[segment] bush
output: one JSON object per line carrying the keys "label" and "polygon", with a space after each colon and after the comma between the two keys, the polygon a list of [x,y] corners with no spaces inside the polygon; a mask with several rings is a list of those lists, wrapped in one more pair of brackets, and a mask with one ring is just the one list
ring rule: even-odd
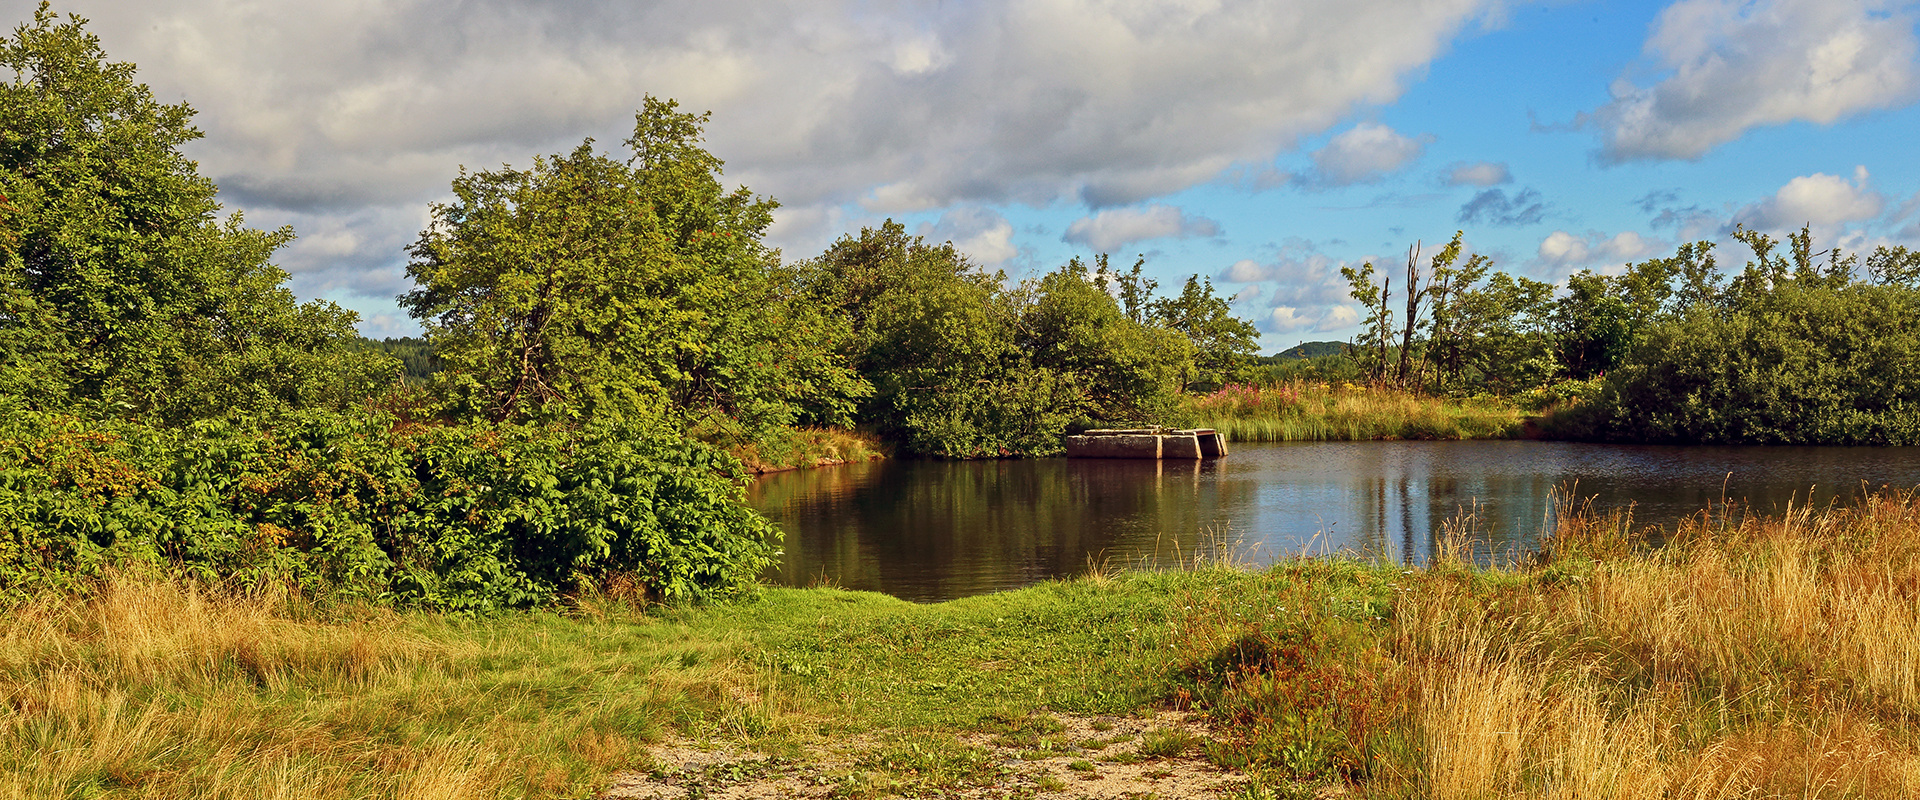
{"label": "bush", "polygon": [[146,568],[247,587],[279,581],[319,595],[348,595],[386,604],[475,612],[544,604],[585,585],[624,575],[657,600],[697,600],[746,590],[773,558],[778,529],[740,503],[739,464],[720,452],[645,422],[598,422],[578,431],[556,426],[410,423],[384,412],[350,415],[311,412],[288,416],[271,427],[212,421],[172,430],[119,421],[98,422],[22,409],[14,401],[0,403],[0,598],[13,602],[43,590],[76,588],[114,569]]}
{"label": "bush", "polygon": [[1731,312],[1699,307],[1684,317],[1656,325],[1610,380],[1601,401],[1602,435],[1631,441],[1740,444],[1920,444],[1920,295],[1907,287],[1857,285],[1842,287],[1780,285]]}

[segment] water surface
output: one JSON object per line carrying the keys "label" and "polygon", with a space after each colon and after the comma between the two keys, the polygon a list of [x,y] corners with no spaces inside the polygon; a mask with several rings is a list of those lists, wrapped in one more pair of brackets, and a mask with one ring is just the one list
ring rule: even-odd
{"label": "water surface", "polygon": [[1501,553],[1528,547],[1553,509],[1555,493],[1569,486],[1603,510],[1632,504],[1635,523],[1667,525],[1725,498],[1775,512],[1792,503],[1850,502],[1865,488],[1920,486],[1920,448],[1730,447],[1627,446],[1515,441],[1235,444],[1229,457],[1201,462],[1056,459],[959,462],[896,460],[773,474],[754,482],[749,500],[786,530],[785,560],[768,578],[784,585],[827,583],[920,601],[935,601],[1023,586],[1053,577],[1081,574],[1091,566],[1167,565],[1222,548],[1254,562],[1305,552],[1361,551],[1410,562],[1424,561],[1440,526],[1466,512]]}

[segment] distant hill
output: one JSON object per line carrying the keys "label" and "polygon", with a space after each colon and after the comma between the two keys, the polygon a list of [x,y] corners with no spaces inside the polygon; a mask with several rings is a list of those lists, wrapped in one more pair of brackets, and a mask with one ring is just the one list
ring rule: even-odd
{"label": "distant hill", "polygon": [[1349,346],[1347,343],[1338,341],[1317,341],[1306,342],[1276,354],[1273,358],[1280,359],[1287,359],[1316,358],[1343,354]]}

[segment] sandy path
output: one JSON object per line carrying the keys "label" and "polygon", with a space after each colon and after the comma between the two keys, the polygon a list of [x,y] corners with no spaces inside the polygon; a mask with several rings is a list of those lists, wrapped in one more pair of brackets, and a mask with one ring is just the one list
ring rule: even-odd
{"label": "sandy path", "polygon": [[[952,798],[1058,798],[1062,800],[1192,800],[1225,797],[1246,785],[1245,776],[1216,767],[1203,756],[1209,731],[1199,716],[1165,710],[1150,717],[1053,715],[1060,729],[1042,734],[1014,735],[973,734],[960,739],[981,749],[996,774],[981,785],[926,791],[908,796]],[[759,800],[777,798],[829,798],[859,774],[854,765],[860,754],[879,743],[864,736],[794,763],[725,747],[701,749],[685,742],[669,743],[651,752],[658,767],[650,773],[631,773],[618,777],[606,797],[622,800]],[[1178,755],[1163,756],[1140,752],[1144,743],[1166,744],[1183,739],[1190,743]]]}

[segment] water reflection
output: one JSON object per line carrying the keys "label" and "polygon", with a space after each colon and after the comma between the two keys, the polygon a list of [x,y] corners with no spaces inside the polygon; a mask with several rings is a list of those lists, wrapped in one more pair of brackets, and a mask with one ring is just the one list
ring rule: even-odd
{"label": "water reflection", "polygon": [[1440,526],[1467,511],[1500,551],[1525,548],[1550,516],[1556,488],[1574,483],[1602,509],[1632,504],[1636,522],[1667,525],[1725,497],[1776,511],[1788,502],[1844,502],[1867,487],[1920,485],[1920,448],[1708,448],[1638,447],[1526,442],[1363,442],[1236,446],[1232,457],[1207,461],[1038,460],[978,462],[891,461],[765,476],[750,491],[752,502],[787,530],[786,559],[768,579],[791,586],[825,582],[928,602],[1004,589],[1085,571],[1091,563],[1165,565],[1222,543],[1248,559],[1265,560],[1300,552],[1364,551],[1399,560],[1423,561]]}

